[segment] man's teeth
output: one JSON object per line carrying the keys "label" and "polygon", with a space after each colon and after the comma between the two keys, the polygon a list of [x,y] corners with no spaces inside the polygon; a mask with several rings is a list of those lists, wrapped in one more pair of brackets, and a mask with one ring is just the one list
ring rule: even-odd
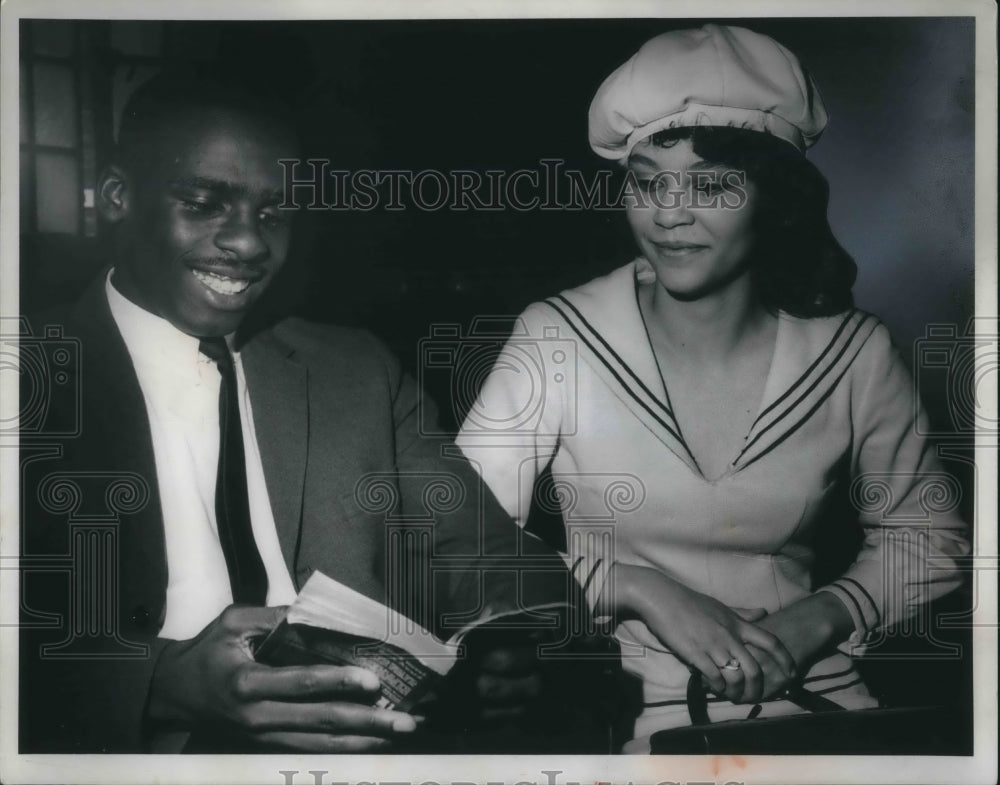
{"label": "man's teeth", "polygon": [[242,279],[234,279],[214,273],[205,272],[200,270],[193,270],[194,276],[203,284],[214,291],[221,294],[231,295],[240,293],[246,290],[250,285],[250,281]]}

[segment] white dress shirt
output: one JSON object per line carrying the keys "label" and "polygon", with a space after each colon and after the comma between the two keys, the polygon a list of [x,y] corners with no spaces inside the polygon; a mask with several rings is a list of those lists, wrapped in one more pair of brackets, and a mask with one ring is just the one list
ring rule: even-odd
{"label": "white dress shirt", "polygon": [[[179,331],[166,320],[135,305],[115,289],[111,282],[112,270],[105,283],[110,310],[132,359],[149,418],[165,535],[168,578],[165,621],[159,635],[164,638],[183,639],[194,637],[233,601],[227,569],[218,535],[215,508],[215,492],[219,446],[219,397],[221,376],[214,362],[199,352],[199,339]],[[290,604],[296,593],[281,552],[254,429],[252,409],[239,353],[233,352],[245,452],[250,512],[254,536],[268,576],[267,605]]]}

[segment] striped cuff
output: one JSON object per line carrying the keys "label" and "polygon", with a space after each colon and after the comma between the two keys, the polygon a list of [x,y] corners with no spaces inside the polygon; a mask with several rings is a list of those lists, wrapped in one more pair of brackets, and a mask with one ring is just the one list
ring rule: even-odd
{"label": "striped cuff", "polygon": [[842,577],[829,584],[818,588],[816,592],[826,592],[834,595],[844,604],[854,624],[855,630],[847,640],[837,646],[840,651],[850,656],[861,656],[881,621],[879,610],[869,592],[857,581],[849,577]]}

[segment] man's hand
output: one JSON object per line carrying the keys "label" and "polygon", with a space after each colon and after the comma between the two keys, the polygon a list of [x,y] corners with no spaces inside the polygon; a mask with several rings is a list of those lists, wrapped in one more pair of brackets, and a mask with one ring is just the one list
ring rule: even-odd
{"label": "man's hand", "polygon": [[416,721],[408,714],[373,708],[370,704],[379,697],[379,680],[373,673],[358,667],[313,666],[271,667],[254,662],[250,646],[251,638],[270,631],[280,620],[284,609],[230,606],[194,639],[167,644],[159,658],[151,684],[148,715],[153,722],[181,723],[191,727],[206,723],[244,735],[264,746],[326,753],[375,751],[388,745],[394,736],[415,731]]}
{"label": "man's hand", "polygon": [[531,703],[539,696],[542,686],[542,675],[537,656],[537,644],[522,644],[491,650],[482,657],[475,683],[481,706],[480,719],[487,722],[515,718],[523,715]]}
{"label": "man's hand", "polygon": [[[654,569],[616,564],[612,576],[616,583],[617,609],[642,620],[653,634],[676,656],[699,671],[712,691],[736,703],[758,702],[769,686],[764,671],[750,646],[762,651],[788,680],[795,677],[795,660],[777,635],[763,628],[758,621],[765,615],[762,609],[737,610],[729,608],[716,600],[686,587]],[[735,657],[741,667],[734,669],[722,667]]]}

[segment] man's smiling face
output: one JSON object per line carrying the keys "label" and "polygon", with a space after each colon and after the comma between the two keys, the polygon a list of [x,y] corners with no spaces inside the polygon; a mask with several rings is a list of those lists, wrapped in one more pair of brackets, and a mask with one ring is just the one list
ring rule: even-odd
{"label": "man's smiling face", "polygon": [[283,171],[278,159],[296,157],[295,137],[272,120],[235,111],[189,111],[168,128],[158,130],[141,159],[130,163],[124,171],[120,220],[121,241],[113,281],[118,290],[142,307],[164,318],[185,333],[201,337],[220,336],[233,332],[285,262],[290,238],[290,214],[277,208],[282,201]]}

